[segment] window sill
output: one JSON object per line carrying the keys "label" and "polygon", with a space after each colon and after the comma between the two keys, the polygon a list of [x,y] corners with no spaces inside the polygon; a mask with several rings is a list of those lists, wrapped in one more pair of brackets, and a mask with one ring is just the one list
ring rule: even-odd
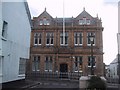
{"label": "window sill", "polygon": [[73,72],[77,72],[79,71],[75,71]]}
{"label": "window sill", "polygon": [[46,46],[53,46],[55,44],[46,44]]}
{"label": "window sill", "polygon": [[17,76],[19,77],[25,77],[25,74],[21,74],[19,75]]}
{"label": "window sill", "polygon": [[4,41],[7,41],[7,39],[3,37],[0,38]]}
{"label": "window sill", "polygon": [[41,71],[39,70],[31,70],[35,72],[37,71]]}
{"label": "window sill", "polygon": [[[87,46],[91,46],[91,44],[87,44]],[[92,45],[95,46],[95,44]]]}
{"label": "window sill", "polygon": [[[94,67],[95,67],[97,66],[92,66]],[[90,67],[91,67],[91,66],[87,66]]]}
{"label": "window sill", "polygon": [[45,70],[45,72],[52,72],[52,70]]}

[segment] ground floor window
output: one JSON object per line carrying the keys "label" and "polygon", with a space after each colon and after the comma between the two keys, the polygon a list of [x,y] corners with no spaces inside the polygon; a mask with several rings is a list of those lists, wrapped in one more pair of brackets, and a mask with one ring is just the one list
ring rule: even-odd
{"label": "ground floor window", "polygon": [[0,77],[2,74],[2,65],[4,58],[3,56],[0,56]]}
{"label": "ground floor window", "polygon": [[52,72],[52,63],[53,62],[52,58],[53,60],[52,56],[46,56],[45,59],[45,71],[50,72]]}
{"label": "ground floor window", "polygon": [[82,56],[75,56],[74,65],[74,72],[77,72],[81,70],[82,66]]}
{"label": "ground floor window", "polygon": [[32,71],[40,71],[40,56],[35,56],[33,57],[32,66]]}
{"label": "ground floor window", "polygon": [[26,64],[26,59],[22,58],[20,58],[19,63],[19,75],[24,74],[25,74]]}
{"label": "ground floor window", "polygon": [[93,67],[97,66],[94,64],[96,63],[95,60],[95,56],[91,57],[92,56],[88,56],[88,67],[91,67],[93,64]]}

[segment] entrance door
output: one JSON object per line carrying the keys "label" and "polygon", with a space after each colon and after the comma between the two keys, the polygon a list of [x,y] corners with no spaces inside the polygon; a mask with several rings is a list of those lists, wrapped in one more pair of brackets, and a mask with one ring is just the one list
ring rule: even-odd
{"label": "entrance door", "polygon": [[68,76],[67,71],[68,73],[68,65],[66,64],[60,64],[60,77],[65,78],[69,77]]}
{"label": "entrance door", "polygon": [[67,64],[60,64],[60,72],[67,72],[68,70]]}

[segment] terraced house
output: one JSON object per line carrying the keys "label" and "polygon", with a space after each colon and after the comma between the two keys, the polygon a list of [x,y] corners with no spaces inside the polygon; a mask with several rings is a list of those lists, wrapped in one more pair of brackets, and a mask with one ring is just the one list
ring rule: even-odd
{"label": "terraced house", "polygon": [[[82,75],[90,75],[91,73],[91,46],[92,48],[93,60],[93,64],[94,74],[97,75],[103,75],[103,44],[102,35],[103,29],[101,20],[98,16],[94,17],[92,17],[87,11],[86,13],[85,7],[82,12],[76,17],[64,18],[57,18],[59,17],[53,18],[46,10],[46,8],[43,13],[42,13],[37,17],[33,17],[32,21],[33,25],[32,31],[31,34],[31,39],[30,58],[30,72],[70,72],[79,73]],[[94,36],[92,43],[92,47],[91,44],[90,37],[91,35]]]}

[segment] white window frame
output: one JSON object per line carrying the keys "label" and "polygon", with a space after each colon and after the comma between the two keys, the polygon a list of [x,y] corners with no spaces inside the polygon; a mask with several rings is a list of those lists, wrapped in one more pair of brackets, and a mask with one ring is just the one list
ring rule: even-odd
{"label": "white window frame", "polygon": [[[46,46],[53,46],[54,44],[54,33],[48,32],[46,34]],[[47,43],[47,39],[49,39],[49,43]],[[53,38],[53,43],[51,43],[52,41]],[[48,35],[49,35],[49,36],[48,37]]]}
{"label": "white window frame", "polygon": [[83,17],[83,25],[87,24],[86,23],[86,17]]}
{"label": "white window frame", "polygon": [[43,20],[40,20],[40,25],[43,25]]}
{"label": "white window frame", "polygon": [[52,72],[53,66],[53,57],[51,56],[46,56],[45,59],[45,72]]}
{"label": "white window frame", "polygon": [[90,19],[87,19],[86,23],[87,21],[87,25],[90,25]]}
{"label": "white window frame", "polygon": [[[34,33],[34,46],[41,45],[42,45],[42,33]],[[37,44],[35,43],[36,41],[35,41],[37,38]],[[41,43],[39,43],[39,41],[41,38]]]}
{"label": "white window frame", "polygon": [[79,25],[83,25],[83,19],[80,19],[79,21]]}
{"label": "white window frame", "polygon": [[[42,45],[42,33],[39,33],[38,36],[38,45]],[[41,39],[41,44],[40,42]]]}
{"label": "white window frame", "polygon": [[88,39],[89,39],[91,35],[94,35],[93,44],[93,46],[95,46],[96,38],[95,32],[87,32],[87,46],[91,46],[91,41],[89,44],[88,41],[89,43]]}
{"label": "white window frame", "polygon": [[[74,35],[74,45],[77,46],[82,46],[83,45],[83,33],[81,32],[75,32]],[[80,44],[80,37],[81,39],[82,37],[82,44]],[[77,42],[76,44],[76,39],[77,37]],[[81,38],[80,35],[81,34]],[[77,35],[78,36],[76,36],[76,35]]]}
{"label": "white window frame", "polygon": [[[83,57],[81,56],[75,56],[74,65],[74,72],[78,72],[79,71],[80,73],[81,69],[80,71],[80,65],[81,67],[83,64]],[[80,60],[81,60],[81,66],[80,64]],[[76,65],[77,62],[77,67]],[[81,59],[80,59],[80,58],[81,58]]]}
{"label": "white window frame", "polygon": [[[63,32],[61,32],[60,35],[60,45],[63,46],[68,46],[69,38],[68,32],[65,32],[64,36],[65,34],[65,43],[64,45],[63,36]],[[67,38],[67,43],[66,41]],[[63,40],[63,44],[62,42]]]}
{"label": "white window frame", "polygon": [[[90,66],[89,64],[88,65],[88,67],[91,67],[91,61],[90,61],[89,60],[91,60],[91,57],[92,56],[88,56],[88,60],[88,64],[90,62]],[[94,60],[95,64],[93,67],[96,67],[96,56],[93,56],[93,57],[95,61]]]}
{"label": "white window frame", "polygon": [[33,56],[32,65],[32,71],[40,71],[40,56]]}
{"label": "white window frame", "polygon": [[2,70],[3,72],[3,66],[4,56],[0,56],[0,79],[3,75]]}
{"label": "white window frame", "polygon": [[90,25],[90,19],[88,19],[85,17],[83,17],[83,18],[79,20],[79,25]]}
{"label": "white window frame", "polygon": [[[22,58],[20,58],[19,61],[19,75],[24,75],[26,70],[26,59]],[[22,70],[22,71],[21,72],[21,70]],[[24,71],[23,72],[23,70],[24,70]]]}
{"label": "white window frame", "polygon": [[47,20],[45,16],[44,18],[40,20],[40,25],[50,25],[50,23],[48,19]]}

